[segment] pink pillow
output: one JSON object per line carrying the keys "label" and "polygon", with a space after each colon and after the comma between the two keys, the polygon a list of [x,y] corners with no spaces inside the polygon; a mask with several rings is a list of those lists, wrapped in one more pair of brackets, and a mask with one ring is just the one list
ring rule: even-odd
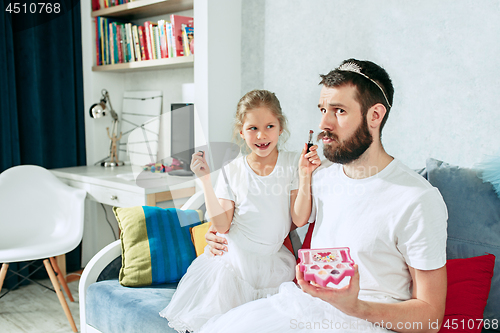
{"label": "pink pillow", "polygon": [[[448,283],[445,313],[442,327],[439,332],[451,332],[455,333],[466,332],[481,332],[482,325],[483,314],[488,298],[495,261],[495,256],[491,254],[464,259],[451,259],[447,261],[447,273]],[[487,328],[493,324],[485,322]]]}

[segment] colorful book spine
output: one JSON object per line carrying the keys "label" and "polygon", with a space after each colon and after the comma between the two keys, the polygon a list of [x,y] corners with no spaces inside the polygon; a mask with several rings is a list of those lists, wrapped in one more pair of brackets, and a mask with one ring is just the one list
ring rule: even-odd
{"label": "colorful book spine", "polygon": [[125,26],[126,26],[127,40],[127,49],[130,56],[129,57],[129,62],[131,62],[135,61],[134,44],[133,40],[132,33],[131,23],[126,23]]}
{"label": "colorful book spine", "polygon": [[167,22],[168,23],[166,27],[167,29],[167,34],[168,50],[168,54],[170,58],[176,56],[174,51],[173,42],[172,28],[172,24]]}
{"label": "colorful book spine", "polygon": [[100,7],[99,0],[92,0],[92,10],[95,11],[100,9]]}
{"label": "colorful book spine", "polygon": [[96,17],[95,22],[95,34],[96,46],[95,50],[96,54],[96,65],[98,66],[102,65],[101,61],[100,50],[100,44],[99,31],[100,17]]}
{"label": "colorful book spine", "polygon": [[115,22],[114,21],[112,25],[113,33],[113,45],[114,59],[114,63],[116,63],[116,64],[120,63],[119,58],[119,40],[117,36],[117,23]]}
{"label": "colorful book spine", "polygon": [[161,48],[160,43],[161,45],[160,38],[159,28],[157,24],[154,28],[155,42],[155,48],[156,46],[155,52],[157,56],[157,59],[161,59],[162,58],[161,53]]}
{"label": "colorful book spine", "polygon": [[147,51],[147,44],[145,38],[145,27],[143,26],[139,26],[138,29],[140,43],[141,49],[141,56],[143,60],[148,60],[147,54],[146,49]]}
{"label": "colorful book spine", "polygon": [[140,43],[137,26],[133,24],[132,29],[134,44],[135,50],[134,48],[135,60],[137,61],[141,61],[142,59],[141,54]]}
{"label": "colorful book spine", "polygon": [[184,31],[186,35],[187,41],[187,52],[189,52],[185,55],[190,55],[194,54],[194,28],[192,27],[185,27]]}
{"label": "colorful book spine", "polygon": [[106,55],[105,46],[105,38],[104,19],[102,18],[100,18],[100,45],[101,61],[102,65],[106,64],[106,60],[105,53]]}
{"label": "colorful book spine", "polygon": [[121,24],[117,24],[116,31],[117,42],[118,54],[118,59],[119,63],[124,63],[123,48],[122,28],[122,26]]}
{"label": "colorful book spine", "polygon": [[122,41],[121,46],[122,46],[123,62],[129,62],[129,58],[127,46],[127,36],[126,31],[125,24],[121,24],[120,29]]}
{"label": "colorful book spine", "polygon": [[154,60],[153,55],[151,39],[151,23],[150,21],[146,21],[144,24],[144,28],[146,43],[146,52],[148,59],[152,60],[153,58]]}
{"label": "colorful book spine", "polygon": [[110,56],[109,47],[109,33],[108,20],[107,18],[103,18],[104,22],[104,28],[105,36],[104,40],[105,44],[105,62],[106,64],[110,64],[110,59],[109,54]]}
{"label": "colorful book spine", "polygon": [[160,39],[160,44],[161,58],[168,58],[167,49],[167,41],[165,31],[165,20],[160,20],[159,19],[158,24]]}
{"label": "colorful book spine", "polygon": [[189,48],[189,43],[187,35],[186,30],[185,31],[186,25],[184,24],[182,24],[182,36],[183,44],[182,42],[183,48],[184,56],[186,56],[190,55]]}
{"label": "colorful book spine", "polygon": [[150,30],[151,46],[153,59],[159,59],[158,57],[156,45],[155,30],[155,26],[156,28],[157,24],[151,22],[150,25]]}

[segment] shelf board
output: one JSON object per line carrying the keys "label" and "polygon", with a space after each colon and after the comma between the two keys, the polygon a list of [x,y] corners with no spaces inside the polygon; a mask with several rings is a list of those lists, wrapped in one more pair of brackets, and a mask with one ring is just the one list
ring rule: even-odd
{"label": "shelf board", "polygon": [[193,0],[138,0],[124,4],[101,9],[92,12],[92,17],[100,16],[111,17],[121,17],[127,19],[136,19],[158,15],[168,13],[172,13],[186,10],[193,9]]}
{"label": "shelf board", "polygon": [[91,71],[99,71],[122,72],[129,72],[137,70],[143,71],[146,70],[160,70],[165,69],[184,68],[193,67],[194,63],[194,56],[193,55],[189,56],[181,57],[150,60],[140,61],[125,63],[110,65],[93,66]]}

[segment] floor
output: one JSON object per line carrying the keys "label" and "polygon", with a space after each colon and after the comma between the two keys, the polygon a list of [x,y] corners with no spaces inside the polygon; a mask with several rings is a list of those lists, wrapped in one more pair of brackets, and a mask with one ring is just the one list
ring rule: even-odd
{"label": "floor", "polygon": [[[36,284],[32,283],[12,291],[7,295],[0,299],[0,333],[16,333],[20,332],[39,333],[72,333],[71,327],[60,304],[56,293],[51,291]],[[75,301],[73,304],[66,298],[78,330],[80,327],[78,297],[78,280],[67,283]],[[50,280],[39,280],[39,282],[51,287]],[[5,293],[3,289],[1,295]]]}

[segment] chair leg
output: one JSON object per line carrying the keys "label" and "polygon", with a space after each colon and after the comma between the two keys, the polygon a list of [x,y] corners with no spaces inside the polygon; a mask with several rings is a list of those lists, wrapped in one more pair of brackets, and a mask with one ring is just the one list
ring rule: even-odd
{"label": "chair leg", "polygon": [[71,293],[66,281],[58,265],[54,257],[50,258],[50,262],[52,265],[54,269],[57,274],[57,277],[59,281],[62,286],[68,297],[71,302],[74,302],[74,300]]}
{"label": "chair leg", "polygon": [[8,270],[9,264],[7,263],[3,263],[0,272],[0,292],[1,292],[6,275]]}
{"label": "chair leg", "polygon": [[54,288],[67,318],[72,328],[73,332],[78,332],[78,330],[75,323],[70,310],[62,292],[54,272],[50,263],[48,259],[44,259],[43,262],[48,274]]}

